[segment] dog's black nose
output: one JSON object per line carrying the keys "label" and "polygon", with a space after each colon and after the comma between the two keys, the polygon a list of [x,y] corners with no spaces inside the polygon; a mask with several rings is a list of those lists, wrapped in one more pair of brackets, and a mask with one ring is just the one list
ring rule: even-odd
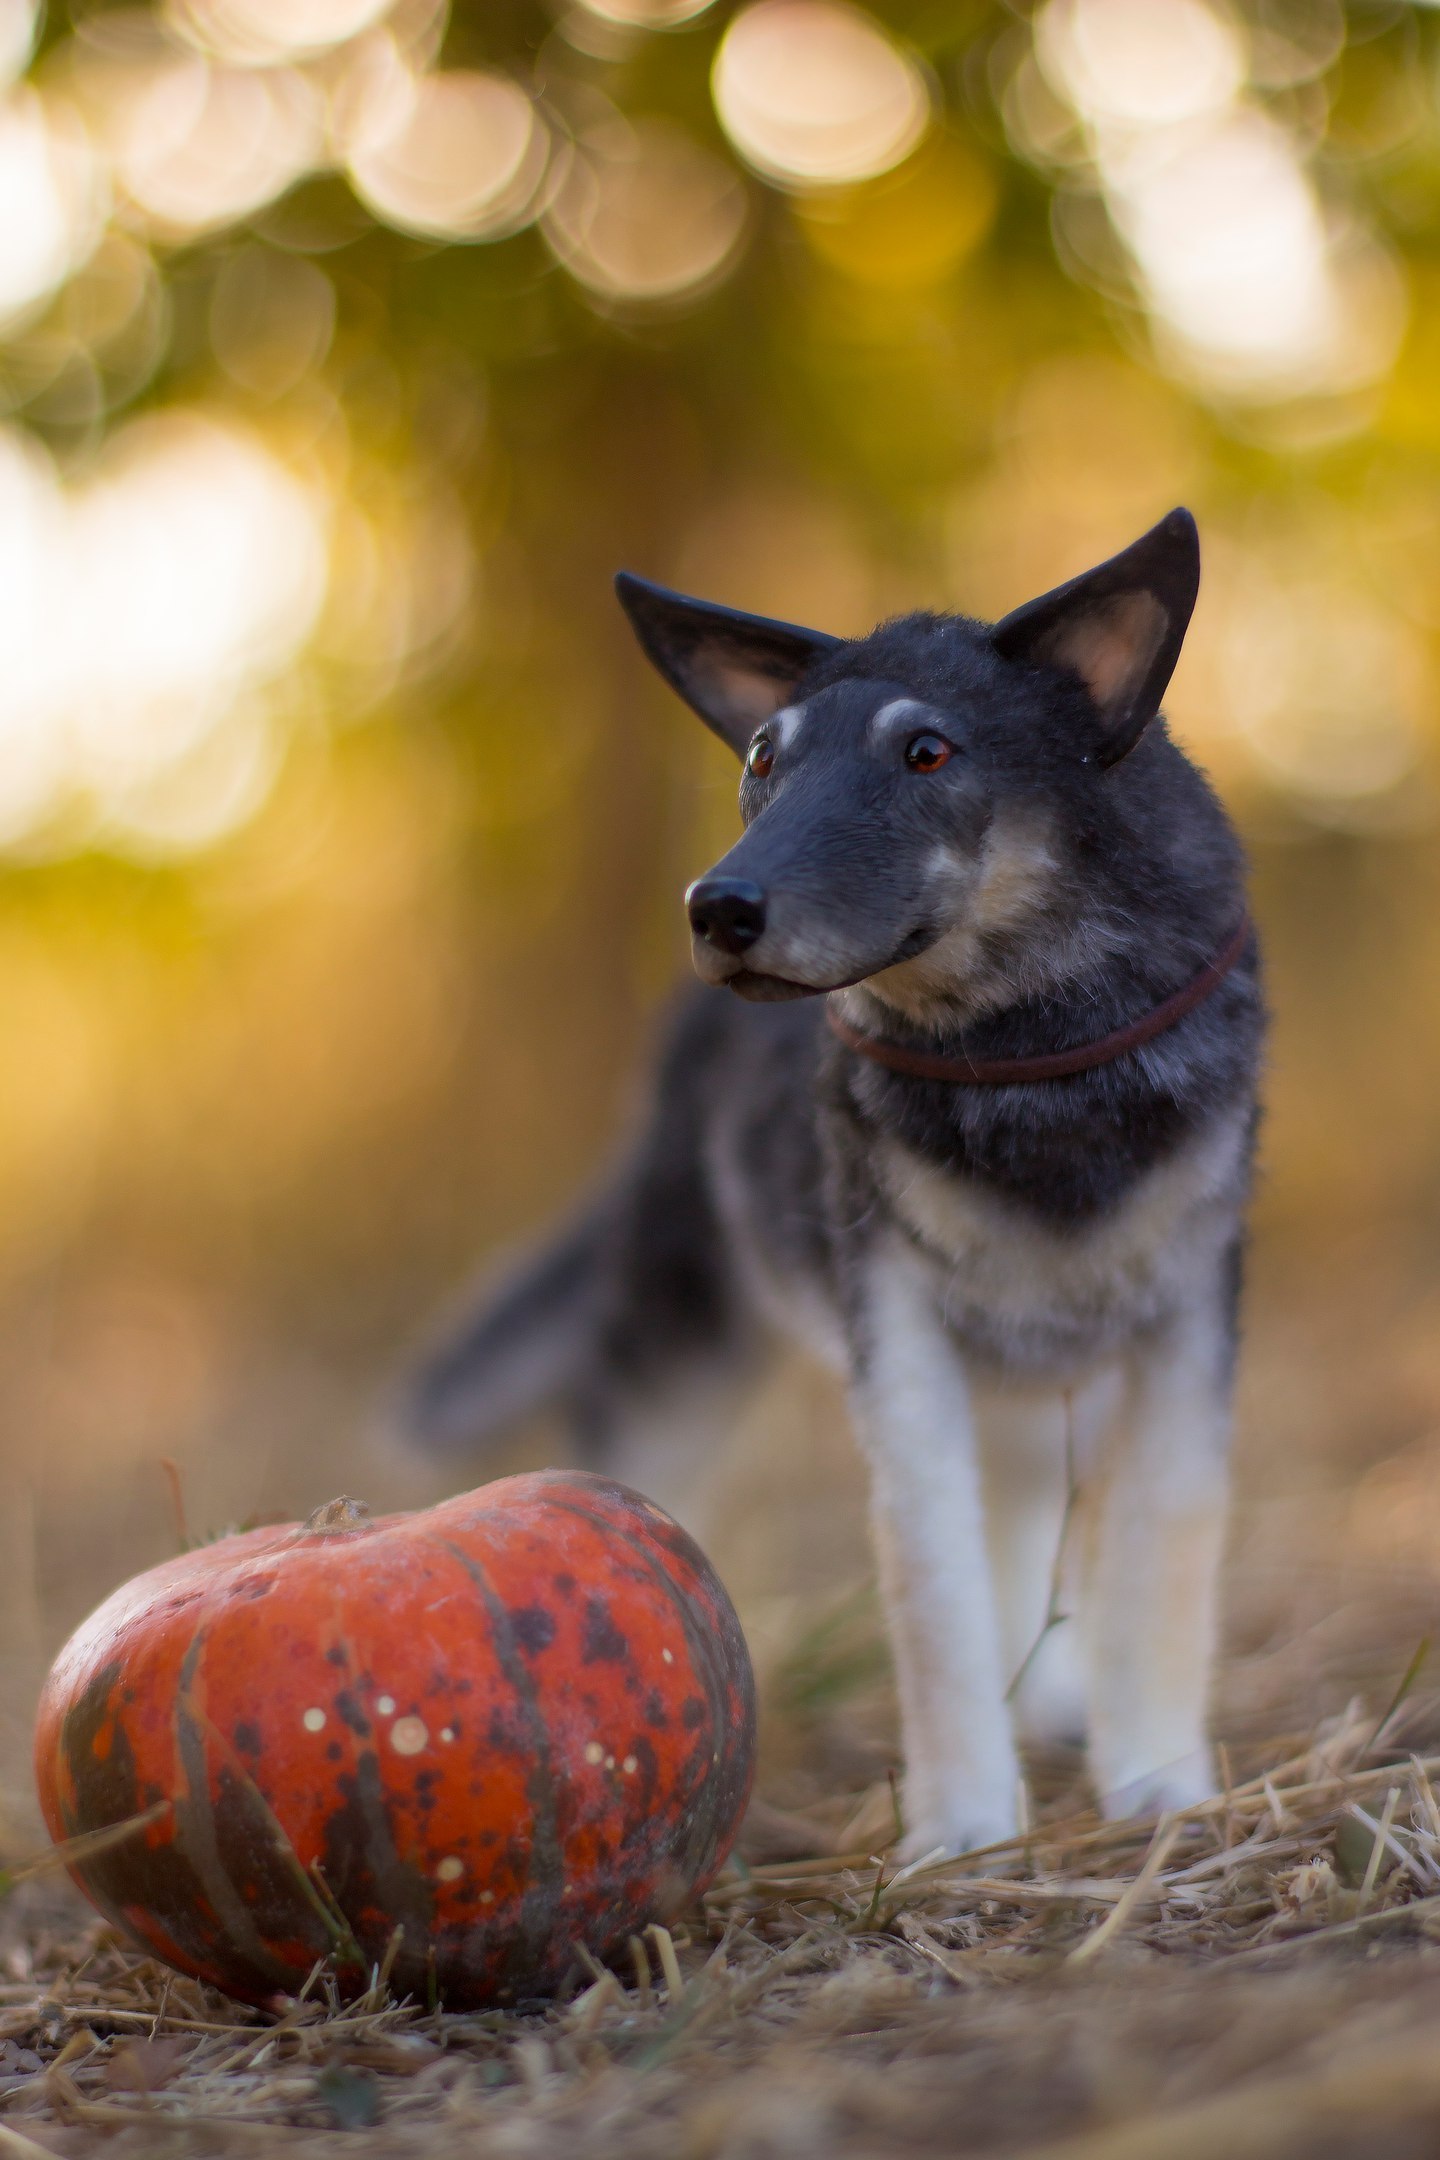
{"label": "dog's black nose", "polygon": [[759,887],[745,879],[714,877],[698,881],[689,888],[686,897],[689,919],[694,934],[721,951],[738,955],[754,944],[762,935],[765,927],[765,896]]}

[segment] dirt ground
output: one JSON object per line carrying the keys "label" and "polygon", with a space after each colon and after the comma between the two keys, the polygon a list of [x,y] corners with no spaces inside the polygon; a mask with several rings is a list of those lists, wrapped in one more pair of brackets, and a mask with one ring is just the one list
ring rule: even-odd
{"label": "dirt ground", "polygon": [[[578,1974],[566,2000],[513,2014],[438,2018],[373,1995],[342,2013],[315,1995],[273,2024],[124,1951],[51,1873],[17,1881],[0,1911],[0,2160],[62,2154],[417,2154],[788,2160],[967,2153],[1096,2160],[1406,2160],[1440,2150],[1440,1678],[1428,1651],[1440,1588],[1440,1245],[1415,1226],[1391,1225],[1317,1251],[1261,1239],[1242,1397],[1227,1656],[1217,1713],[1230,1789],[1180,1822],[1106,1828],[1091,1813],[1079,1762],[1059,1755],[1033,1764],[1030,1837],[959,1865],[902,1875],[888,1858],[894,1731],[883,1651],[866,1571],[861,1481],[834,1402],[816,1383],[793,1376],[775,1386],[712,1478],[707,1540],[741,1607],[760,1667],[764,1707],[759,1795],[737,1858],[672,1938],[652,1931],[611,1974]],[[164,1502],[134,1461],[123,1472],[145,1495],[119,1546],[113,1490],[50,1492],[10,1513],[1,1600],[9,1611],[2,1739],[9,1857],[22,1864],[37,1842],[26,1769],[29,1711],[46,1656],[86,1602],[165,1540]],[[360,1372],[311,1376],[303,1416],[340,1432],[370,1381]],[[376,1457],[377,1503],[425,1499],[425,1479]],[[342,1482],[340,1445],[306,1462],[312,1480]],[[275,1360],[256,1359],[256,1389],[275,1389]],[[233,1415],[258,1423],[258,1397]]]}

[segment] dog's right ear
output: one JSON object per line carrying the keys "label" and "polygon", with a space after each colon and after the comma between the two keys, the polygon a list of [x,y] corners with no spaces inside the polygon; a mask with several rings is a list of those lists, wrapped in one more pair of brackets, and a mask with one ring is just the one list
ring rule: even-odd
{"label": "dog's right ear", "polygon": [[743,758],[755,729],[783,705],[813,662],[843,642],[837,637],[685,596],[623,571],[615,579],[617,595],[645,653],[665,679],[719,737]]}
{"label": "dog's right ear", "polygon": [[1199,541],[1194,519],[1187,510],[1177,508],[1120,554],[1017,609],[992,627],[991,642],[1003,656],[1031,667],[1055,667],[1078,677],[1091,695],[1101,730],[1093,760],[1103,768],[1118,763],[1133,747],[1156,714],[1176,663],[1197,596],[1200,572]]}

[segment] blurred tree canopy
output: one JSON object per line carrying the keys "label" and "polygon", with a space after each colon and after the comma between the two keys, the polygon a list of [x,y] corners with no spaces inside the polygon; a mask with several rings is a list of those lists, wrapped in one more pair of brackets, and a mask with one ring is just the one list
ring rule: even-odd
{"label": "blurred tree canopy", "polygon": [[[609,596],[615,567],[844,632],[916,603],[997,613],[1115,548],[1180,499],[1201,516],[1207,579],[1171,713],[1250,826],[1287,1010],[1274,1204],[1372,1209],[1440,1186],[1440,1000],[1410,994],[1433,968],[1435,759],[1440,741],[1440,13],[1402,0],[873,0],[462,0],[173,0],[127,8],[0,0],[0,1019],[19,1052],[0,1075],[0,1278],[30,1295],[50,1267],[109,1269],[201,1349],[225,1330],[199,1286],[214,1279],[292,1312],[318,1280],[338,1338],[388,1340],[441,1276],[574,1182],[610,1126],[636,1023],[683,963],[678,891],[730,830],[734,779],[724,755],[643,670]],[[1337,1103],[1358,1086],[1373,1112],[1347,1152],[1333,1147]]]}
{"label": "blurred tree canopy", "polygon": [[3,4],[0,61],[15,78],[0,115],[0,548],[18,589],[0,619],[12,699],[0,837],[53,858],[95,845],[150,858],[193,853],[255,813],[295,732],[389,709],[446,716],[470,760],[480,817],[575,761],[635,689],[606,590],[618,562],[848,629],[916,600],[998,610],[1186,495],[1206,517],[1217,587],[1210,680],[1182,679],[1176,711],[1226,778],[1325,823],[1412,818],[1434,731],[1437,133],[1437,17],[1398,0],[1051,0],[1034,12],[981,0],[859,9],[840,0],[583,0],[457,7],[421,0],[173,0],[152,9]]}

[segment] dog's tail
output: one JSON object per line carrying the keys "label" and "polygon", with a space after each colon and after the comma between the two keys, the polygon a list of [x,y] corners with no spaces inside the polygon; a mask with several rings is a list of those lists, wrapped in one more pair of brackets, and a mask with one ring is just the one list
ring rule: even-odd
{"label": "dog's tail", "polygon": [[583,1461],[614,1466],[617,1444],[656,1411],[684,1423],[703,1393],[744,1380],[761,1332],[740,1291],[703,1164],[702,1111],[688,1075],[709,1017],[683,1012],[662,1066],[649,1121],[633,1154],[610,1184],[555,1239],[481,1293],[478,1305],[422,1362],[399,1404],[401,1435],[429,1453],[477,1453],[531,1416],[558,1413],[568,1424]]}
{"label": "dog's tail", "polygon": [[482,1289],[478,1305],[437,1343],[402,1391],[399,1409],[403,1435],[428,1453],[478,1452],[529,1417],[559,1410],[580,1423],[579,1405],[604,1327],[605,1252],[613,1234],[613,1204],[600,1203],[569,1226],[555,1240]]}

